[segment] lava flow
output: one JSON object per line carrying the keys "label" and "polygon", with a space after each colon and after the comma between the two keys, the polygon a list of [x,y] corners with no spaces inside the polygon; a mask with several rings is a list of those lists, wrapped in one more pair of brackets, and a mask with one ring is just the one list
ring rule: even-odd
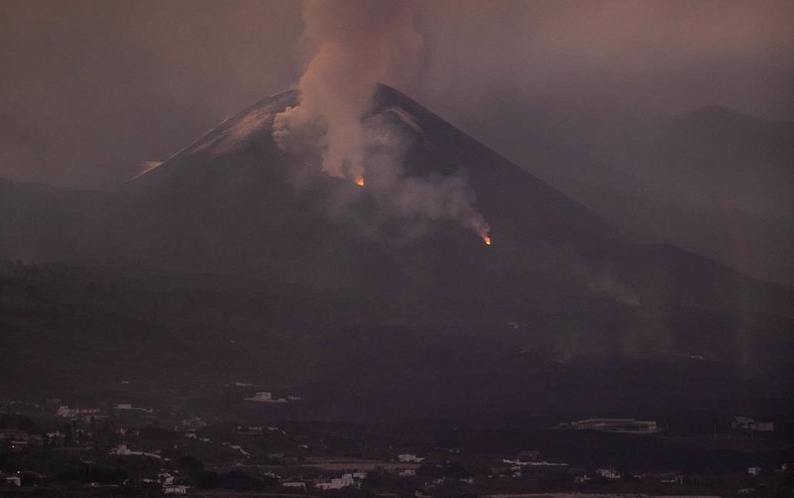
{"label": "lava flow", "polygon": [[358,186],[362,187],[366,184],[365,183],[363,176],[360,176],[360,175],[356,177],[355,182]]}

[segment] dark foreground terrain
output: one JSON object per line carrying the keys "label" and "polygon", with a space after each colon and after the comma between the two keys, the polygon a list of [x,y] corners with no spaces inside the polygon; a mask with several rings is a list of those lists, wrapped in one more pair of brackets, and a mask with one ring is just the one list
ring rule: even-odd
{"label": "dark foreground terrain", "polygon": [[[0,470],[6,478],[20,476],[20,488],[8,484],[1,493],[24,496],[155,496],[184,484],[190,494],[209,496],[259,496],[265,494],[445,496],[558,492],[789,496],[793,485],[788,463],[794,460],[787,322],[746,335],[726,332],[727,341],[710,341],[710,333],[675,336],[653,356],[604,324],[593,338],[566,331],[576,320],[543,309],[519,322],[507,321],[498,312],[461,309],[441,321],[438,314],[394,317],[376,301],[257,280],[112,268],[4,263],[0,347]],[[630,418],[656,422],[655,430],[639,433],[573,429],[564,423],[597,417]],[[700,320],[705,330],[718,327],[704,311],[690,310],[687,320]],[[737,415],[768,425],[737,426]],[[334,479],[345,484],[339,489],[318,489]]]}

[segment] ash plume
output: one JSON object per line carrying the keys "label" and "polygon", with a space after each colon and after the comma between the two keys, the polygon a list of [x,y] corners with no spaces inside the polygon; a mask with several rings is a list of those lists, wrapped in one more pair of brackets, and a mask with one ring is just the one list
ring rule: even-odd
{"label": "ash plume", "polygon": [[462,175],[419,177],[408,177],[403,168],[405,153],[414,133],[422,133],[413,122],[408,134],[398,122],[402,116],[372,114],[373,98],[379,82],[405,87],[414,79],[423,54],[424,40],[414,27],[419,8],[415,2],[370,2],[354,0],[331,2],[308,0],[304,5],[305,39],[316,46],[316,52],[299,82],[301,97],[297,106],[288,108],[274,118],[273,138],[284,151],[320,157],[322,171],[333,177],[346,178],[365,188],[387,217],[406,219],[414,222],[413,233],[423,233],[429,223],[451,219],[476,232],[486,241],[489,227],[473,205],[473,193]]}

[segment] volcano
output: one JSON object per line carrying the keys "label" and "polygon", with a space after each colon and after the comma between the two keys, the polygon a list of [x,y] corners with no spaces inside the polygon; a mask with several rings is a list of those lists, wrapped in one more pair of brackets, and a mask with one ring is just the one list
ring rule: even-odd
{"label": "volcano", "polygon": [[[683,344],[715,343],[765,327],[769,320],[789,325],[794,307],[794,293],[784,286],[762,282],[673,246],[640,244],[582,206],[483,145],[395,89],[380,84],[374,95],[371,114],[383,116],[411,137],[403,174],[420,179],[456,175],[464,178],[476,208],[490,225],[491,243],[487,245],[469,229],[440,220],[407,237],[412,220],[392,219],[382,213],[367,187],[323,174],[315,162],[283,152],[272,139],[274,116],[301,99],[297,90],[269,96],[225,121],[159,165],[107,192],[68,192],[8,183],[3,185],[2,223],[4,235],[1,250],[6,257],[199,273],[242,275],[351,296],[378,308],[386,320],[399,317],[438,322],[464,317],[474,323],[531,323],[550,331],[573,328],[595,337],[629,335],[647,348],[684,348]],[[353,200],[338,210],[339,196]],[[376,226],[361,220],[382,220]]]}

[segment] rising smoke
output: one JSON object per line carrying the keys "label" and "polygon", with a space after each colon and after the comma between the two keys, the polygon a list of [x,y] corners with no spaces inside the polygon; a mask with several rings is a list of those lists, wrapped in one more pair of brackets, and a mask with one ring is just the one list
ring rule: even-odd
{"label": "rising smoke", "polygon": [[422,177],[407,177],[403,167],[405,154],[412,140],[411,133],[421,132],[416,124],[398,126],[412,118],[389,113],[371,114],[373,99],[379,82],[405,88],[414,78],[422,61],[424,42],[415,27],[418,5],[414,2],[374,2],[351,0],[336,2],[310,0],[304,3],[303,15],[306,40],[316,46],[316,52],[299,82],[301,97],[298,105],[275,116],[272,135],[279,146],[287,152],[312,153],[321,159],[321,167],[326,174],[361,184],[366,180],[366,191],[376,201],[383,215],[412,221],[412,233],[423,233],[431,222],[448,220],[455,221],[485,237],[490,229],[473,205],[473,196],[463,175]]}
{"label": "rising smoke", "polygon": [[327,2],[320,0],[308,0],[304,6],[305,37],[311,42],[317,44],[317,52],[300,80],[301,101],[299,105],[278,115],[274,124],[274,138],[283,148],[290,148],[295,132],[305,134],[313,129],[318,122],[323,124],[324,130],[316,145],[322,149],[322,169],[329,174],[338,177],[363,175],[365,168],[365,131],[361,121],[368,109],[378,82],[400,83],[413,77],[423,45],[422,37],[414,29],[415,4],[411,2],[396,2],[388,3],[347,0],[340,2]]}

